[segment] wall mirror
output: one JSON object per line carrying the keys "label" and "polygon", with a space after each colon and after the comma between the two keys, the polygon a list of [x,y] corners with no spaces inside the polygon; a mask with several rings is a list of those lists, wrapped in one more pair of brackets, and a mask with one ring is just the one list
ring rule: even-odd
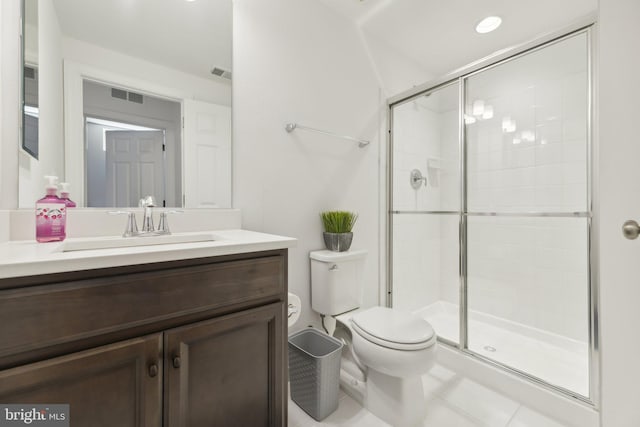
{"label": "wall mirror", "polygon": [[19,166],[19,208],[30,208],[43,192],[43,175],[56,175],[71,185],[71,198],[83,207],[136,207],[141,196],[153,195],[159,206],[231,208],[231,92],[232,0],[146,0],[105,2],[98,0],[24,0],[24,67],[23,130]]}

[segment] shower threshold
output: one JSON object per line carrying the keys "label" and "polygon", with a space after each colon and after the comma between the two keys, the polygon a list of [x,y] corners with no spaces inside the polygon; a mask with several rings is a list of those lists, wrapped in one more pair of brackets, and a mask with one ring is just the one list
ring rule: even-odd
{"label": "shower threshold", "polygon": [[[585,396],[589,394],[589,374],[588,344],[583,342],[480,312],[470,311],[468,333],[470,350],[482,356],[531,375],[552,384]],[[454,343],[459,342],[459,309],[457,305],[442,300],[413,312],[429,322],[440,337]]]}

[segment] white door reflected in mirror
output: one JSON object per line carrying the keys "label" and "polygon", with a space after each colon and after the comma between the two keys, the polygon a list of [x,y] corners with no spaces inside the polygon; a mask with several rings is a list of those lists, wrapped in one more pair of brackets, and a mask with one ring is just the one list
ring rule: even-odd
{"label": "white door reflected in mirror", "polygon": [[[165,189],[164,160],[164,131],[131,131],[111,130],[105,131],[106,175],[106,206],[125,207],[134,207],[139,199],[146,195],[152,195],[162,206],[166,206]],[[90,169],[86,173],[91,174]]]}
{"label": "white door reflected in mirror", "polygon": [[211,208],[231,206],[231,176],[231,108],[199,101],[185,100],[183,105],[185,117],[184,129],[185,149],[184,167],[185,187],[185,195],[184,206],[188,208]]}

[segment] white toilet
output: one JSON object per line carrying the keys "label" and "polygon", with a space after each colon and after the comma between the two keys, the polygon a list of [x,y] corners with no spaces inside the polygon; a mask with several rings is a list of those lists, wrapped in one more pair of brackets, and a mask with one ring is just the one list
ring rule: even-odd
{"label": "white toilet", "polygon": [[362,273],[367,251],[334,252],[325,250],[311,252],[311,301],[313,310],[324,316],[323,324],[329,333],[343,340],[346,344],[343,354],[341,374],[341,384],[347,393],[360,400],[364,407],[383,420],[395,426],[409,427],[422,424],[425,413],[425,400],[421,377],[434,365],[437,345],[435,332],[428,322],[410,313],[383,307],[359,309],[362,302]]}

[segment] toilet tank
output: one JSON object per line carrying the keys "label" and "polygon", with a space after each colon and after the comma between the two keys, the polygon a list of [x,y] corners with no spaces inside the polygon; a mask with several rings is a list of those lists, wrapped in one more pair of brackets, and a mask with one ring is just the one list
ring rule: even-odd
{"label": "toilet tank", "polygon": [[323,250],[310,252],[311,272],[311,304],[314,311],[326,315],[336,315],[361,307],[363,286],[362,281],[364,262],[367,254],[367,250],[360,250],[341,252]]}

